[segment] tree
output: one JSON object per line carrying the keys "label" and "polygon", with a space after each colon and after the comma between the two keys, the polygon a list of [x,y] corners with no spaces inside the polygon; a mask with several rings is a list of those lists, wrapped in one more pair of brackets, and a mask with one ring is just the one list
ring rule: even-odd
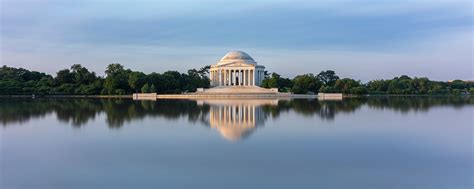
{"label": "tree", "polygon": [[371,92],[371,93],[378,94],[385,94],[387,92],[388,86],[388,82],[387,82],[384,80],[372,80],[374,81],[369,81],[367,84],[367,90]]}
{"label": "tree", "polygon": [[292,92],[298,94],[317,93],[321,86],[322,86],[322,82],[317,79],[313,74],[304,74],[306,75],[301,75],[297,76],[293,79],[293,83]]}
{"label": "tree", "polygon": [[143,85],[141,89],[141,92],[144,93],[149,93],[150,92],[150,88],[148,84],[149,83],[147,83]]}
{"label": "tree", "polygon": [[185,87],[184,83],[185,81],[185,79],[182,74],[176,71],[165,71],[160,78],[164,93],[181,93]]}
{"label": "tree", "polygon": [[319,79],[324,85],[328,86],[332,86],[339,78],[335,73],[335,72],[331,70],[326,70],[328,71],[322,71],[317,75],[317,79]]}
{"label": "tree", "polygon": [[89,72],[89,70],[87,68],[83,67],[79,64],[75,64],[71,66],[71,74],[73,75],[73,79],[74,83],[79,84],[90,84],[94,82],[97,78],[94,72]]}
{"label": "tree", "polygon": [[269,78],[270,74],[266,69],[264,72],[264,79]]}
{"label": "tree", "polygon": [[367,94],[367,88],[363,86],[357,86],[359,87],[354,87],[350,89],[350,94],[354,94],[358,95]]}
{"label": "tree", "polygon": [[[111,64],[106,67],[106,78],[99,77],[79,64],[74,64],[70,68],[58,71],[55,77],[41,72],[31,71],[21,68],[15,68],[4,66],[0,67],[0,95],[21,94],[81,94],[85,95],[102,94],[129,94],[135,91],[142,91],[162,93],[180,93],[184,91],[194,91],[198,88],[204,88],[209,87],[209,81],[208,74],[210,66],[205,66],[197,70],[191,68],[186,74],[175,71],[168,71],[161,74],[157,73],[146,74],[128,69],[119,64]],[[385,80],[373,80],[364,85],[361,81],[348,78],[340,79],[332,70],[326,70],[315,76],[311,74],[299,75],[293,79],[283,78],[277,73],[266,74],[267,76],[263,81],[262,86],[268,88],[277,88],[281,91],[290,91],[300,94],[323,92],[340,92],[348,94],[434,94],[439,95],[448,94],[453,95],[474,94],[474,83],[460,80],[456,80],[447,82],[430,80],[424,77],[414,78],[405,75]],[[142,90],[145,84],[149,86]]]}
{"label": "tree", "polygon": [[74,76],[70,71],[69,69],[65,69],[58,71],[55,78],[55,81],[57,85],[58,86],[62,84],[70,83],[74,83]]}
{"label": "tree", "polygon": [[124,69],[123,65],[116,63],[112,64],[109,64],[107,67],[105,72],[107,76],[112,76],[112,77],[121,75],[122,73],[123,75]]}
{"label": "tree", "polygon": [[[104,85],[105,91],[108,94],[117,94],[117,92],[123,93],[127,93],[128,89],[130,89],[130,88],[127,81],[128,77],[128,72],[132,72],[129,70],[124,70],[123,66],[119,64],[112,64],[108,65],[106,70],[105,72],[107,76],[106,77]],[[120,89],[122,90],[117,90]]]}
{"label": "tree", "polygon": [[156,92],[156,88],[154,84],[152,84],[149,91],[152,93],[155,93]]}
{"label": "tree", "polygon": [[449,86],[453,89],[462,89],[467,88],[467,83],[461,80],[455,80],[451,82],[449,82]]}
{"label": "tree", "polygon": [[209,72],[211,66],[209,65],[207,65],[199,69],[198,74],[202,77],[207,77],[207,75]]}
{"label": "tree", "polygon": [[138,87],[143,86],[144,83],[146,83],[146,79],[147,79],[145,74],[141,72],[131,72],[128,77],[128,84],[133,91],[137,92],[141,89]]}
{"label": "tree", "polygon": [[277,88],[281,91],[288,91],[292,86],[292,82],[290,79],[286,78],[281,78],[281,76],[280,75],[276,73],[272,73],[270,77],[265,78],[262,82],[262,87],[267,88]]}
{"label": "tree", "polygon": [[[349,78],[345,78],[343,79],[339,79],[335,82],[334,87],[337,92],[341,92],[346,94],[353,93],[350,91],[354,88],[359,87],[362,85],[360,81],[357,81]],[[361,92],[361,90],[358,91]]]}

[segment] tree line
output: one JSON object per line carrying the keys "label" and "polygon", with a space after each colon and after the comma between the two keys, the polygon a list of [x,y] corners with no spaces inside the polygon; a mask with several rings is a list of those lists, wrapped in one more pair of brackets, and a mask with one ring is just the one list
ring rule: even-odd
{"label": "tree line", "polygon": [[35,71],[31,71],[21,68],[15,68],[4,66],[0,68],[0,94],[8,95],[19,94],[59,95],[121,95],[130,94],[136,92],[178,93],[196,91],[197,88],[205,88],[209,87],[209,80],[208,75],[209,65],[198,70],[192,68],[186,73],[182,73],[175,71],[169,71],[162,73],[154,73],[146,74],[142,72],[125,69],[123,65],[119,64],[112,64],[108,65],[105,71],[106,77],[97,76],[97,74],[78,64],[73,64],[70,69],[64,69],[57,72],[55,77],[47,74]]}
{"label": "tree line", "polygon": [[266,73],[266,76],[262,84],[262,87],[269,88],[279,88],[280,91],[287,92],[291,92],[299,94],[314,94],[319,92],[330,93],[338,93],[362,95],[365,94],[389,94],[410,95],[414,94],[427,95],[442,95],[451,94],[455,95],[464,94],[474,94],[474,83],[460,80],[454,80],[450,82],[436,81],[432,81],[425,77],[418,78],[416,77],[412,78],[404,75],[390,79],[373,80],[363,84],[360,80],[356,80],[349,78],[340,78],[333,70],[328,70],[326,71],[321,71],[318,75],[310,74],[299,75],[292,79],[286,78],[282,78],[278,73]]}
{"label": "tree line", "polygon": [[[167,71],[163,73],[157,73],[153,72],[149,74],[124,68],[122,64],[111,64],[107,66],[104,78],[78,64],[74,64],[70,68],[58,71],[54,77],[44,73],[18,68],[4,66],[0,68],[0,95],[9,95],[33,94],[42,95],[123,95],[138,92],[154,92],[162,94],[176,94],[196,91],[197,88],[208,88],[210,84],[208,75],[210,66],[206,66],[198,69],[191,69],[184,73],[176,71]],[[474,83],[457,80],[451,82],[433,81],[426,78],[409,77],[404,75],[386,80],[373,80],[366,83],[349,78],[340,78],[333,70],[326,70],[316,75],[311,73],[296,76],[292,79],[282,77],[276,73],[265,73],[265,78],[262,83],[262,87],[269,88],[277,88],[282,92],[290,92],[298,94],[315,94],[319,92],[353,94],[361,95],[366,94],[463,94],[474,93]]]}

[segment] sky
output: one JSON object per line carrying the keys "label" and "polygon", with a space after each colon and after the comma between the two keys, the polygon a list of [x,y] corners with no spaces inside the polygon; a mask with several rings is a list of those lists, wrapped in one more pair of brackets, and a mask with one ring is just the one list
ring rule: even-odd
{"label": "sky", "polygon": [[74,64],[80,64],[103,76],[107,64],[119,63],[130,69],[147,73],[171,70],[183,71],[217,63],[228,51],[237,50],[245,51],[268,70],[290,78],[300,74],[311,73],[316,74],[323,70],[334,70],[341,77],[347,77],[366,81],[376,79],[389,79],[403,74],[415,77],[428,77],[433,80],[474,79],[473,52],[473,14],[474,4],[470,1],[419,1],[415,0],[375,1],[355,1],[243,0],[201,1],[193,0],[84,0],[78,1],[60,0],[0,0],[0,53],[1,65],[24,68],[53,74]]}

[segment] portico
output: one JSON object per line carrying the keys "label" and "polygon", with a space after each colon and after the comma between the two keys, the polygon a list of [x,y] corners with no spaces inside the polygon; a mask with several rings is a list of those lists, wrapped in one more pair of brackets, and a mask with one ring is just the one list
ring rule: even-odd
{"label": "portico", "polygon": [[257,64],[247,53],[240,51],[231,51],[224,56],[216,65],[212,65],[210,69],[210,74],[211,86],[217,87],[218,86],[260,86],[264,78],[264,71],[265,67]]}

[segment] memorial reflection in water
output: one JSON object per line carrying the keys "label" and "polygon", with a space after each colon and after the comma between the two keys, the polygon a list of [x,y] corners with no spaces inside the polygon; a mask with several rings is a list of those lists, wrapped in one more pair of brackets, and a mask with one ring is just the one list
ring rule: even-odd
{"label": "memorial reflection in water", "polygon": [[[337,119],[337,115],[357,112],[366,107],[372,110],[389,110],[406,114],[410,112],[427,112],[434,107],[453,107],[457,109],[474,104],[474,98],[470,97],[372,97],[370,98],[349,98],[342,100],[293,99],[220,99],[184,100],[135,101],[130,99],[89,99],[55,98],[22,99],[16,98],[0,98],[0,125],[4,128],[17,126],[46,117],[54,117],[58,122],[78,128],[93,125],[93,120],[99,120],[105,122],[103,125],[115,130],[120,129],[126,125],[136,127],[140,125],[138,121],[148,118],[155,120],[165,119],[174,120],[185,118],[190,122],[215,129],[225,139],[235,141],[247,137],[259,127],[263,126],[267,120],[277,118],[281,116],[288,117],[284,112],[290,112],[296,116],[301,116],[301,120],[313,117],[331,122]],[[158,124],[154,126],[164,126]]]}
{"label": "memorial reflection in water", "polygon": [[231,141],[235,141],[244,138],[248,136],[258,127],[263,126],[268,116],[263,112],[262,105],[271,105],[278,106],[278,100],[274,99],[269,100],[234,100],[230,101],[226,100],[205,100],[199,103],[203,103],[209,105],[210,109],[209,116],[209,123],[210,127],[215,129],[226,139]]}

